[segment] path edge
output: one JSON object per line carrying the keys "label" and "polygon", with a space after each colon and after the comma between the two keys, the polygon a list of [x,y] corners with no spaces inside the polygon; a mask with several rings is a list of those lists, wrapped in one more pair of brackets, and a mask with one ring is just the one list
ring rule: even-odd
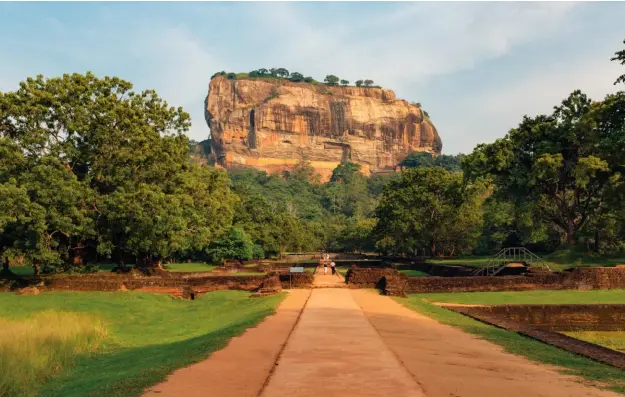
{"label": "path edge", "polygon": [[289,332],[274,361],[274,364],[271,369],[259,391],[256,395],[256,397],[260,397],[266,388],[270,380],[274,374],[280,360],[289,341],[292,334],[299,323],[302,315],[305,309],[314,289],[310,289],[308,295],[297,316],[297,318],[293,326]]}
{"label": "path edge", "polygon": [[[409,370],[405,363],[401,358],[386,342],[379,331],[376,327],[371,321],[366,311],[357,299],[353,299],[360,308],[364,316],[367,321],[375,331],[378,336],[382,342],[391,353],[395,357],[402,367],[410,376],[420,388],[424,396],[428,396],[427,395],[426,391],[422,383],[421,383],[413,372]],[[390,299],[394,304],[402,305],[395,301],[390,297],[381,295],[380,296]],[[365,293],[373,293],[373,292],[365,290],[361,290]],[[354,291],[350,290],[350,294],[354,295]]]}

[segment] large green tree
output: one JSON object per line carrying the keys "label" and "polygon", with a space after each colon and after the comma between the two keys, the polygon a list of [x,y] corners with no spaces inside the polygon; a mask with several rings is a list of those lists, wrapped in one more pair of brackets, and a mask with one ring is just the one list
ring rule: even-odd
{"label": "large green tree", "polygon": [[462,174],[449,172],[439,167],[429,168],[422,167],[405,170],[399,178],[391,180],[385,189],[376,211],[377,224],[374,232],[378,247],[382,252],[411,253],[418,249],[428,249],[431,256],[444,252],[451,255],[458,252],[468,252],[475,246],[481,227],[481,203],[484,197],[481,186],[467,185],[463,184]]}
{"label": "large green tree", "polygon": [[492,178],[499,194],[515,201],[518,205],[531,203],[538,217],[544,222],[562,233],[564,242],[574,244],[578,234],[588,220],[600,212],[607,198],[620,184],[620,154],[615,154],[614,146],[622,137],[622,121],[613,120],[616,104],[593,103],[579,91],[575,91],[557,107],[551,115],[540,115],[532,118],[525,116],[518,128],[511,130],[507,136],[491,144],[480,144],[464,163],[465,173],[472,179],[483,176]]}
{"label": "large green tree", "polygon": [[[149,265],[186,249],[201,249],[226,231],[231,223],[233,199],[226,174],[211,168],[193,165],[189,158],[189,142],[184,134],[190,126],[189,115],[181,109],[171,107],[152,90],[135,93],[130,82],[113,77],[99,78],[88,72],[47,79],[40,75],[22,82],[17,90],[0,94],[0,151],[7,155],[0,162],[0,184],[13,179],[16,188],[26,192],[31,204],[43,209],[43,228],[39,222],[22,223],[18,229],[30,228],[20,233],[13,227],[11,247],[20,247],[36,260],[50,264],[80,264],[86,256],[97,254],[119,258],[134,256],[139,263]],[[20,241],[19,237],[27,236],[29,242]]]}

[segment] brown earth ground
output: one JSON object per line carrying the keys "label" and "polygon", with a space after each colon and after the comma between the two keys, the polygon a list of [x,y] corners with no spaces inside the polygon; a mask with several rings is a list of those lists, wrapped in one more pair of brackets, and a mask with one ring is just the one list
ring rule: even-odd
{"label": "brown earth ground", "polygon": [[504,352],[502,348],[452,327],[444,325],[404,307],[390,298],[372,291],[330,287],[333,283],[340,287],[343,279],[330,275],[324,276],[322,268],[315,276],[314,290],[291,290],[275,314],[256,327],[233,339],[226,348],[210,356],[207,360],[175,372],[164,382],[149,389],[144,396],[260,396],[264,397],[289,396],[346,396],[509,397],[519,396],[554,397],[616,397],[620,395],[582,384],[579,378],[558,373],[555,368]]}
{"label": "brown earth ground", "polygon": [[163,382],[147,390],[144,396],[155,397],[224,397],[228,396],[245,397],[254,397],[258,396],[278,358],[279,354],[293,329],[310,294],[310,290],[291,290],[274,315],[268,317],[256,327],[247,330],[243,335],[233,338],[225,348],[213,354],[206,360],[174,372]]}
{"label": "brown earth ground", "polygon": [[521,397],[620,396],[616,393],[599,389],[579,383],[582,379],[558,373],[555,367],[537,363],[506,352],[499,346],[477,338],[456,328],[442,324],[407,308],[389,298],[370,291],[362,290],[352,290],[352,295],[370,321],[379,333],[381,338],[419,383],[428,397],[456,396],[460,397]]}

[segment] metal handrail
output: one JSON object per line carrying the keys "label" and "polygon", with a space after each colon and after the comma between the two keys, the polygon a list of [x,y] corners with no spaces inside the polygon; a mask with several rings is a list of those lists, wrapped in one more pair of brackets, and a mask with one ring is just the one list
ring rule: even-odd
{"label": "metal handrail", "polygon": [[500,272],[511,262],[519,261],[529,265],[530,266],[537,266],[551,270],[544,260],[524,247],[509,247],[501,250],[495,255],[482,267],[474,271],[472,275],[477,276],[479,275],[494,276]]}

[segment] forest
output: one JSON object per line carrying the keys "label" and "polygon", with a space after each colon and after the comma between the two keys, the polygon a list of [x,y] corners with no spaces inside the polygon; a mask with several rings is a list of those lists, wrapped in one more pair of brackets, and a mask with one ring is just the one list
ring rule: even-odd
{"label": "forest", "polygon": [[[99,78],[88,72],[45,79],[42,75],[22,81],[16,91],[0,93],[0,253],[5,273],[12,264],[32,265],[37,272],[90,271],[103,262],[150,267],[167,262],[192,260],[216,263],[226,260],[276,257],[285,253],[318,250],[428,256],[490,255],[505,246],[525,246],[542,253],[568,248],[607,256],[625,250],[625,211],[621,203],[624,196],[625,138],[625,91],[617,91],[625,81],[625,76],[615,76],[616,91],[595,102],[576,89],[548,114],[526,116],[500,140],[478,145],[471,154],[454,156],[413,153],[401,162],[402,172],[365,176],[357,163],[341,163],[325,184],[305,160],[290,171],[272,175],[252,169],[223,170],[191,161],[189,138],[190,117],[183,109],[172,107],[154,91],[133,92],[131,83],[115,77]],[[625,65],[625,49],[615,53],[612,60]]]}

